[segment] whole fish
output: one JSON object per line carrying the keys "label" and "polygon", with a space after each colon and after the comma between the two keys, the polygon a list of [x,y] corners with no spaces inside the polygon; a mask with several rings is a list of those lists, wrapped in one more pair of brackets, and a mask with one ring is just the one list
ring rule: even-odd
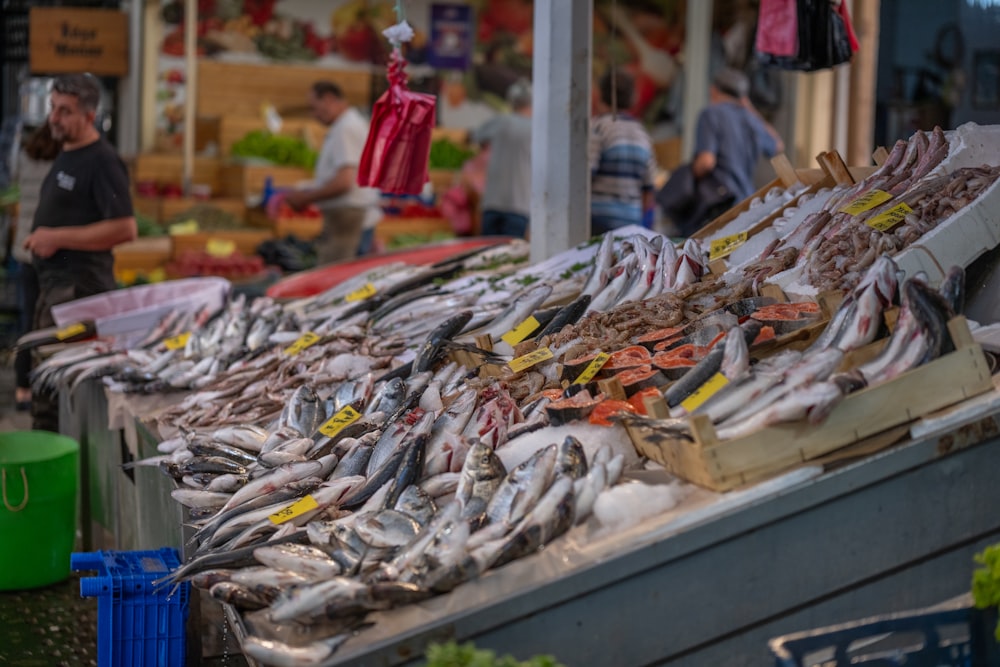
{"label": "whole fish", "polygon": [[[231,569],[236,569],[255,565],[257,562],[253,555],[254,547],[244,547],[238,549],[208,553],[194,558],[183,564],[165,576],[152,582],[154,586],[159,586],[167,583],[174,584],[185,580],[199,573],[222,568]],[[298,533],[273,540],[271,544],[301,542],[308,537],[304,534]]]}
{"label": "whole fish", "polygon": [[953,266],[946,273],[940,286],[939,291],[954,314],[962,314],[965,310],[965,272],[963,268],[959,266]]}
{"label": "whole fish", "polygon": [[266,494],[294,482],[303,480],[309,477],[321,476],[325,464],[321,461],[308,461],[283,465],[268,471],[266,474],[249,482],[233,495],[222,510],[228,510],[258,496]]}
{"label": "whole fish", "polygon": [[343,457],[338,464],[332,475],[331,479],[335,479],[346,476],[355,475],[361,475],[365,474],[368,462],[374,449],[373,445],[358,440]]}
{"label": "whole fish", "polygon": [[379,548],[402,547],[409,543],[420,531],[421,525],[411,516],[395,509],[386,509],[376,512],[371,512],[358,516],[354,523],[354,528],[360,538],[367,544],[373,547]]}
{"label": "whole fish", "polygon": [[302,385],[295,390],[282,412],[279,422],[282,426],[289,426],[306,436],[311,436],[327,418],[321,407],[321,402],[312,387],[308,385]]}
{"label": "whole fish", "polygon": [[455,465],[464,460],[463,452],[468,451],[468,445],[461,434],[471,419],[479,394],[474,390],[468,390],[460,394],[442,414],[433,423],[428,441],[423,478],[450,471],[455,471]]}
{"label": "whole fish", "polygon": [[724,355],[724,349],[717,345],[713,350],[666,390],[665,398],[669,407],[674,408],[720,371]]}
{"label": "whole fish", "polygon": [[393,508],[413,518],[421,526],[427,525],[431,520],[437,511],[434,501],[426,491],[414,484],[404,489]]}
{"label": "whole fish", "polygon": [[[382,467],[389,458],[400,449],[406,437],[415,427],[413,422],[405,418],[394,420],[389,424],[376,443],[368,462],[366,474],[370,476],[378,469]],[[427,415],[421,411],[417,411],[415,415],[411,412],[411,416],[422,422]],[[433,414],[429,417],[433,421]]]}
{"label": "whole fish", "polygon": [[396,377],[386,381],[374,396],[364,414],[368,415],[375,412],[381,412],[388,415],[394,414],[402,403],[406,395],[406,386],[402,377]]}
{"label": "whole fish", "polygon": [[460,518],[470,521],[474,526],[478,526],[485,517],[488,505],[494,493],[503,481],[506,475],[504,465],[491,447],[482,441],[475,441],[470,448],[461,472],[455,496],[461,508]]}
{"label": "whole fish", "polygon": [[310,438],[305,437],[286,440],[258,456],[259,461],[268,465],[273,466],[280,465],[283,461],[277,460],[275,456],[290,455],[304,457],[314,445],[314,441]]}
{"label": "whole fish", "polygon": [[509,526],[518,523],[536,503],[550,484],[559,453],[555,444],[536,451],[533,455],[510,471],[502,481],[490,499],[486,512],[488,524],[505,524]]}
{"label": "whole fish", "polygon": [[266,452],[276,448],[285,441],[299,439],[307,436],[306,434],[297,428],[289,425],[282,425],[270,433],[261,444],[258,450],[258,454]]}
{"label": "whole fish", "polygon": [[230,459],[219,456],[196,456],[183,462],[180,467],[182,474],[188,474],[202,472],[219,473],[224,474],[229,473],[241,475],[247,472],[246,467]]}
{"label": "whole fish", "polygon": [[451,339],[459,333],[472,317],[472,311],[463,311],[446,320],[433,330],[419,349],[413,361],[411,376],[415,374],[430,370],[436,362],[445,342]]}
{"label": "whole fish", "polygon": [[302,646],[293,646],[276,640],[259,638],[253,635],[246,636],[241,643],[241,649],[245,655],[263,664],[271,665],[275,667],[311,667],[324,664],[351,635],[344,633]]}
{"label": "whole fish", "polygon": [[408,434],[405,453],[397,470],[385,502],[387,507],[394,507],[404,489],[417,482],[422,474],[428,433],[424,432],[416,433],[416,428],[411,432],[412,438]]}
{"label": "whole fish", "polygon": [[602,290],[592,297],[591,302],[584,314],[595,312],[604,312],[617,305],[619,297],[634,276],[637,269],[637,261],[634,255],[631,255],[617,265],[618,272]]}
{"label": "whole fish", "polygon": [[574,484],[575,514],[575,523],[579,524],[587,519],[590,515],[597,497],[607,486],[607,470],[604,463],[596,463],[590,469],[585,477],[576,480]]}
{"label": "whole fish", "polygon": [[586,282],[581,290],[581,294],[592,298],[606,286],[609,280],[609,273],[613,263],[614,241],[614,234],[607,233],[602,238],[594,257],[593,266]]}
{"label": "whole fish", "polygon": [[205,490],[184,488],[176,488],[171,491],[171,497],[178,502],[183,505],[190,508],[221,507],[231,498],[231,494],[214,492]]}
{"label": "whole fish", "polygon": [[195,441],[188,444],[188,450],[197,456],[213,456],[227,458],[245,466],[253,465],[257,461],[257,457],[252,453],[243,450],[238,447],[211,441]]}
{"label": "whole fish", "polygon": [[295,499],[300,498],[317,487],[323,481],[318,477],[309,477],[296,481],[292,481],[278,488],[261,492],[230,508],[223,507],[216,516],[198,530],[191,539],[191,543],[203,540],[210,536],[222,525],[231,519],[244,513],[281,503],[288,503]]}
{"label": "whole fish", "polygon": [[319,581],[340,575],[343,571],[341,564],[334,560],[323,550],[313,546],[301,544],[282,544],[278,545],[264,545],[254,550],[254,558],[263,565],[273,568],[294,572],[311,581]]}
{"label": "whole fish", "polygon": [[211,597],[221,602],[227,603],[240,610],[249,611],[266,608],[272,601],[272,596],[261,592],[252,591],[249,587],[229,581],[223,581],[215,584],[208,590]]}
{"label": "whole fish", "polygon": [[820,381],[787,394],[766,408],[757,412],[745,419],[731,425],[720,427],[716,432],[719,439],[724,440],[746,436],[760,429],[773,424],[801,419],[809,415],[811,411],[816,410],[818,415],[813,419],[818,421],[819,417],[828,415],[836,403],[843,397],[843,393],[835,382]]}
{"label": "whole fish", "polygon": [[559,332],[565,327],[576,323],[583,315],[589,306],[592,299],[592,295],[584,293],[569,304],[561,308],[559,311],[541,330],[535,337],[539,339]]}
{"label": "whole fish", "polygon": [[473,339],[477,336],[489,334],[495,341],[518,325],[539,308],[548,299],[552,292],[552,285],[541,283],[529,288],[521,293],[510,303],[508,307],[486,325],[477,330],[462,335],[464,339]]}
{"label": "whole fish", "polygon": [[247,475],[240,475],[228,473],[217,475],[210,481],[206,487],[207,491],[233,494],[250,480]]}
{"label": "whole fish", "polygon": [[571,435],[567,435],[559,449],[555,468],[556,474],[566,475],[574,479],[578,479],[586,475],[588,470],[588,466],[584,449],[582,443],[575,437]]}

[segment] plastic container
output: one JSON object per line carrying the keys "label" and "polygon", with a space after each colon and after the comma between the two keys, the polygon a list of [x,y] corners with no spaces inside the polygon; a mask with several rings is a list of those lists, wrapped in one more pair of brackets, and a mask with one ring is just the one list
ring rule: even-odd
{"label": "plastic container", "polygon": [[363,257],[358,259],[341,262],[293,275],[278,282],[267,290],[267,295],[273,298],[290,299],[312,296],[323,292],[350,278],[383,265],[395,262],[404,262],[415,265],[432,264],[446,260],[480,248],[485,248],[509,242],[509,237],[477,237],[473,238],[452,240]]}
{"label": "plastic container", "polygon": [[769,646],[777,667],[889,667],[897,665],[911,667],[986,667],[1000,664],[1000,652],[993,636],[996,619],[996,610],[981,611],[971,607],[966,601],[959,604],[881,616],[779,637],[771,640]]}
{"label": "plastic container", "polygon": [[186,582],[174,588],[168,585],[157,587],[152,583],[180,565],[176,549],[164,548],[154,551],[104,551],[72,554],[73,571],[97,570],[98,576],[80,578],[81,597],[98,597],[98,632],[97,655],[98,667],[181,667],[185,664],[186,638],[185,628],[189,607],[190,584]]}
{"label": "plastic container", "polygon": [[79,468],[79,444],[69,437],[42,431],[0,432],[0,590],[26,589],[49,585],[66,579],[70,572],[70,558],[76,535]]}
{"label": "plastic container", "polygon": [[147,330],[156,325],[161,317],[171,310],[196,311],[206,306],[216,310],[223,305],[229,293],[230,282],[222,278],[208,277],[185,279],[150,285],[144,285],[108,292],[58,305],[52,308],[52,314],[57,326],[62,327],[83,320],[94,320],[99,336],[109,336]]}

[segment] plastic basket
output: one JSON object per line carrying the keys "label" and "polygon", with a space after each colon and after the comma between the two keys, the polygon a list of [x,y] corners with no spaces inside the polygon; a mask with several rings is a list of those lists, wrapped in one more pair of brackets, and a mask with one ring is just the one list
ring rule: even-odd
{"label": "plastic basket", "polygon": [[1000,654],[992,634],[996,621],[996,613],[977,610],[964,601],[927,609],[888,615],[787,635],[770,640],[769,645],[777,667],[900,667],[983,667],[1000,664]]}
{"label": "plastic basket", "polygon": [[169,586],[156,588],[152,583],[180,565],[177,550],[164,548],[156,551],[105,551],[72,554],[71,566],[74,571],[97,570],[98,576],[82,578],[80,582],[81,597],[98,597],[98,639],[97,654],[99,667],[176,667],[185,665],[186,636],[185,629],[189,605],[189,585],[186,581],[174,590]]}

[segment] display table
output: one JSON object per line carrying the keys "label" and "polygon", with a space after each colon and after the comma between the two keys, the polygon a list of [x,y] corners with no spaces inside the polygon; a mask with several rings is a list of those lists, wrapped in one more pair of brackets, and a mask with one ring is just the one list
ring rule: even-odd
{"label": "display table", "polygon": [[[403,665],[420,657],[427,642],[454,638],[522,657],[550,652],[566,664],[768,665],[767,639],[786,633],[866,616],[928,605],[969,590],[973,554],[1000,536],[1000,488],[993,473],[1000,465],[1000,414],[990,414],[947,434],[910,442],[839,469],[810,477],[807,469],[743,490],[720,495],[698,490],[677,509],[628,529],[563,551],[558,562],[549,551],[519,560],[433,600],[369,617],[377,623],[341,646],[335,664]],[[116,526],[122,548],[183,547],[181,508],[169,498],[170,482],[156,467],[136,469],[134,488],[119,472]],[[125,451],[135,449],[141,457],[155,455],[156,437],[138,420],[124,429]],[[242,620],[228,609],[238,635]],[[86,392],[98,404],[101,392]],[[91,456],[90,468],[103,464]]]}

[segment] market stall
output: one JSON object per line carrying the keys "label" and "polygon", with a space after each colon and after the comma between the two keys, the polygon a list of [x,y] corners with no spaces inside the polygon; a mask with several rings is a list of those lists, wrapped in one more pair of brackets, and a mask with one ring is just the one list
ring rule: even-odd
{"label": "market stall", "polygon": [[[37,370],[37,382],[60,388],[102,375],[110,429],[123,429],[125,448],[144,471],[129,489],[144,520],[186,521],[184,564],[167,581],[192,581],[207,599],[223,601],[246,656],[267,665],[306,652],[314,664],[400,664],[419,659],[428,641],[469,638],[523,655],[550,651],[567,663],[755,664],[751,645],[765,651],[764,637],[860,613],[920,606],[959,593],[968,584],[961,564],[1000,530],[988,507],[998,499],[989,473],[997,457],[994,328],[964,319],[965,269],[1000,242],[986,222],[997,191],[996,128],[972,126],[917,134],[880,155],[878,168],[850,170],[829,154],[820,173],[792,171],[679,247],[649,230],[626,228],[532,264],[525,242],[514,242],[429,265],[382,265],[310,296],[285,301],[231,297],[218,309],[173,309],[139,337],[84,342],[50,358]],[[140,541],[182,537],[147,531]],[[183,509],[163,503],[167,491]]]}

